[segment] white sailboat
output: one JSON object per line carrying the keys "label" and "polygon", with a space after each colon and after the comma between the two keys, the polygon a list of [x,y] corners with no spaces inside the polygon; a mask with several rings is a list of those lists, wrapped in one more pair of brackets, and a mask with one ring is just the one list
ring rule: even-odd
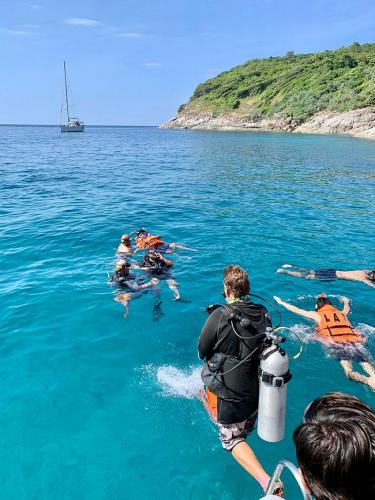
{"label": "white sailboat", "polygon": [[63,120],[61,115],[61,122],[60,126],[61,132],[84,132],[84,123],[77,118],[70,117],[69,109],[68,94],[67,88],[66,65],[64,60],[64,73],[65,95],[65,103],[66,119],[67,119],[66,123],[62,123]]}

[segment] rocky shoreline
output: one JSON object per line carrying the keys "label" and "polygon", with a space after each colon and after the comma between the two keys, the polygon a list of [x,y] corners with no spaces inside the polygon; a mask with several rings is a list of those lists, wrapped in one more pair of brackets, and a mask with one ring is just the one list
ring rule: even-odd
{"label": "rocky shoreline", "polygon": [[237,112],[216,115],[210,112],[204,112],[191,109],[188,104],[183,110],[165,124],[161,125],[162,128],[234,131],[259,131],[290,132],[314,134],[334,134],[349,135],[371,139],[375,139],[375,108],[367,108],[352,110],[345,112],[321,111],[302,124],[298,124],[295,120],[275,115],[270,118],[261,118],[255,119]]}

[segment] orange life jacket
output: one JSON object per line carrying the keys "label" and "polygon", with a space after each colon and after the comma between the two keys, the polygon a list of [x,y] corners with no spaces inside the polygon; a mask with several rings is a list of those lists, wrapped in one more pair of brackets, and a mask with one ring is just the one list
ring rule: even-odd
{"label": "orange life jacket", "polygon": [[135,240],[138,248],[146,249],[163,245],[165,243],[160,239],[160,235],[156,236],[150,235],[152,234],[148,234],[144,237],[136,237]]}
{"label": "orange life jacket", "polygon": [[353,328],[346,315],[331,305],[328,304],[316,311],[319,315],[321,319],[319,325],[317,326],[318,334],[326,340],[329,341],[339,343],[347,343],[362,342],[363,338],[359,332]]}

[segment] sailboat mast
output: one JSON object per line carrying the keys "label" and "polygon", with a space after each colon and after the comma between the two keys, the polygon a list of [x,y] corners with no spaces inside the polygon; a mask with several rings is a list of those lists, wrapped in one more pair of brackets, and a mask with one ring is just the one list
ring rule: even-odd
{"label": "sailboat mast", "polygon": [[68,97],[67,88],[66,69],[66,65],[64,60],[64,72],[65,90],[66,108],[67,114],[68,124],[69,122],[69,118],[70,120],[69,113]]}

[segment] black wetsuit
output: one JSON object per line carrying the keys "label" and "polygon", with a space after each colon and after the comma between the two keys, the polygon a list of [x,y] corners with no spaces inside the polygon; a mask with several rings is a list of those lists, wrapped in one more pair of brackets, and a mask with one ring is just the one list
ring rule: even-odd
{"label": "black wetsuit", "polygon": [[142,260],[140,264],[141,267],[146,267],[145,272],[149,275],[153,277],[157,277],[159,279],[170,279],[172,276],[170,270],[171,268],[164,263],[166,262],[156,262],[152,260],[146,255]]}
{"label": "black wetsuit", "polygon": [[115,285],[119,287],[123,290],[129,292],[133,292],[138,291],[138,287],[145,282],[145,278],[143,276],[137,275],[128,274],[124,275],[118,271],[116,271],[109,277],[109,283]]}
{"label": "black wetsuit", "polygon": [[[235,307],[242,317],[250,320],[250,325],[244,328],[235,320],[235,327],[237,332],[247,340],[241,340],[234,332],[222,308],[216,309],[208,318],[203,328],[199,339],[198,350],[200,359],[209,360],[216,351],[232,357],[225,362],[222,369],[223,373],[234,366],[238,365],[239,361],[248,353],[256,349],[255,354],[247,361],[223,377],[225,385],[232,393],[232,400],[217,398],[217,419],[219,423],[226,424],[238,423],[248,418],[258,409],[258,396],[259,392],[258,373],[260,348],[255,349],[263,344],[265,329],[271,325],[271,320],[268,311],[264,306],[247,301],[241,301],[228,306],[231,308]],[[215,345],[221,338],[225,339],[214,350]]]}

